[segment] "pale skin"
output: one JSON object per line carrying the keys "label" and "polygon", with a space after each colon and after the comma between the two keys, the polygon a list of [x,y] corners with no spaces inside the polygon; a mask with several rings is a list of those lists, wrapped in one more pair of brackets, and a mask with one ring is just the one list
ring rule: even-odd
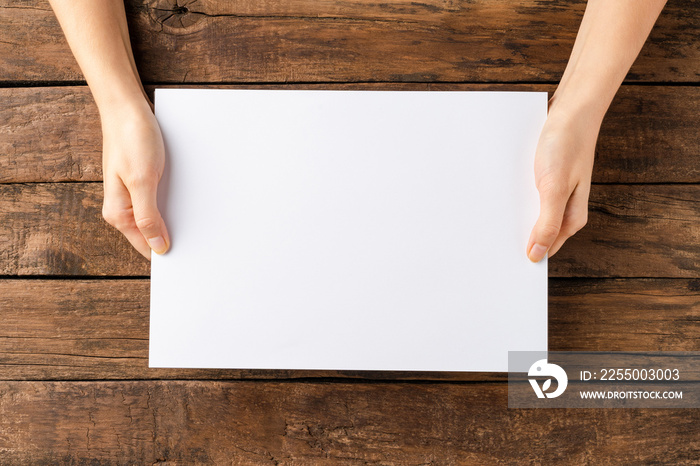
{"label": "pale skin", "polygon": [[[533,263],[555,254],[567,240],[586,224],[592,170],[597,137],[605,113],[667,0],[589,0],[569,61],[558,87],[550,100],[548,117],[540,136],[535,159],[535,178],[540,197],[540,214],[528,241],[525,252]],[[123,0],[49,0],[99,108],[103,135],[104,219],[120,231],[140,253],[149,259],[151,250],[162,255],[170,246],[169,234],[156,205],[156,192],[164,167],[164,148],[160,129],[153,113],[153,106],[144,92],[131,51]]]}

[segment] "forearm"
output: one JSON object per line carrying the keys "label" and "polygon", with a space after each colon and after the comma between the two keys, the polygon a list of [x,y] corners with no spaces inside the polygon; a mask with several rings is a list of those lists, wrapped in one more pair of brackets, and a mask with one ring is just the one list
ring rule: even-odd
{"label": "forearm", "polygon": [[593,126],[600,124],[614,96],[640,51],[654,24],[667,0],[589,0],[570,59],[558,87],[551,100],[550,111],[578,117],[585,116]]}
{"label": "forearm", "polygon": [[63,30],[72,51],[81,69],[92,92],[103,120],[111,114],[134,110],[142,111],[150,106],[150,102],[146,96],[140,81],[131,49],[123,0],[49,0]]}

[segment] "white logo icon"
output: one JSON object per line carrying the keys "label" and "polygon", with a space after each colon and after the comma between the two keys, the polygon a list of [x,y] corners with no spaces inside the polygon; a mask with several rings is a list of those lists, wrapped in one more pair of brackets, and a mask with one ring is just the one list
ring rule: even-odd
{"label": "white logo icon", "polygon": [[547,363],[547,359],[542,359],[535,362],[530,368],[528,372],[529,377],[537,376],[542,377],[553,377],[557,382],[557,386],[556,390],[550,393],[547,392],[551,385],[552,379],[550,378],[543,382],[541,389],[536,379],[528,379],[538,398],[555,398],[561,395],[566,389],[568,382],[568,378],[565,371],[559,365]]}

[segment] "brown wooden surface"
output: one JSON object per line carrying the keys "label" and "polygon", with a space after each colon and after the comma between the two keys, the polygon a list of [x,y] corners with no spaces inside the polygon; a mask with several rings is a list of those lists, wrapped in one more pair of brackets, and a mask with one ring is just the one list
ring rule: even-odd
{"label": "brown wooden surface", "polygon": [[588,224],[576,235],[568,241],[550,262],[549,275],[560,277],[574,276],[601,277],[700,277],[700,185],[594,185],[591,190]]}
{"label": "brown wooden surface", "polygon": [[60,87],[10,88],[0,89],[0,101],[2,105],[0,115],[0,183],[80,181],[98,181],[102,178],[101,159],[101,135],[99,114],[87,87]]}
{"label": "brown wooden surface", "polygon": [[[505,374],[348,371],[191,370],[147,369],[149,266],[101,217],[101,142],[98,113],[46,0],[0,0],[0,460],[0,464],[402,464],[700,464],[700,415],[697,410],[618,409],[614,410],[508,410]],[[282,88],[551,91],[564,69],[586,1],[582,0],[447,0],[374,2],[369,0],[126,0],[138,66],[150,92],[156,86],[213,86]],[[549,341],[552,351],[700,351],[700,6],[696,0],[670,0],[605,119],[597,148],[588,225],[550,261]]]}
{"label": "brown wooden surface", "polygon": [[[601,128],[593,177],[593,182],[618,183],[700,182],[700,87],[635,86],[631,85],[621,88]],[[87,87],[64,87],[14,88],[0,89],[0,100],[5,103],[0,117],[0,183],[63,181],[101,181],[101,137],[98,113]],[[537,85],[411,84],[386,83],[382,84],[352,84],[277,86],[273,88],[352,89],[439,90],[447,91],[464,90],[554,91],[553,85]]]}
{"label": "brown wooden surface", "polygon": [[[145,279],[118,280],[39,280],[0,279],[0,309],[4,309],[0,340],[0,380],[175,379],[227,379],[322,378],[335,377],[406,380],[504,380],[504,374],[347,371],[194,370],[148,369],[148,337],[149,281]],[[549,328],[549,348],[554,351],[700,351],[700,316],[697,311],[700,306],[700,280],[632,280],[550,279]]]}
{"label": "brown wooden surface", "polygon": [[[124,382],[0,382],[0,462],[51,464],[55,463],[108,464],[148,464],[154,463],[183,464],[419,464],[589,464],[596,458],[608,458],[619,464],[688,463],[697,461],[699,410],[590,409],[586,410],[507,409],[507,392],[504,384],[351,383],[152,381]],[[676,443],[669,449],[669,438]]]}
{"label": "brown wooden surface", "polygon": [[7,275],[149,275],[149,262],[135,251],[118,231],[104,222],[101,212],[103,195],[101,183],[49,183],[45,184],[18,184],[0,185],[0,241],[3,245],[0,261],[0,275]]}
{"label": "brown wooden surface", "polygon": [[[589,224],[566,244],[550,262],[550,277],[675,277],[700,278],[700,185],[594,185],[591,192]],[[104,222],[101,216],[102,183],[39,183],[35,184],[0,184],[0,239],[5,246],[0,257],[0,275],[148,276],[149,263],[134,251],[118,232]]]}
{"label": "brown wooden surface", "polygon": [[[130,28],[141,76],[148,82],[233,82],[482,81],[556,81],[564,70],[585,4],[584,0],[522,0],[515,4],[511,0],[400,1],[394,2],[311,0],[234,1],[207,0],[175,2],[171,0],[128,0]],[[0,81],[44,81],[81,80],[82,76],[46,0],[1,0]],[[695,0],[671,0],[629,77],[633,81],[696,82],[700,71],[700,49],[695,35],[700,22]]]}

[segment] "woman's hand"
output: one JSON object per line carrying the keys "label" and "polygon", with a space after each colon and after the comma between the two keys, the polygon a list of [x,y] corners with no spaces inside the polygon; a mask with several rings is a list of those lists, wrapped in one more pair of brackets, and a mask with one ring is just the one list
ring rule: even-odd
{"label": "woman's hand", "polygon": [[104,194],[103,215],[106,221],[120,231],[141,254],[150,259],[150,249],[159,254],[165,253],[169,247],[170,243],[166,227],[158,210],[156,200],[157,187],[164,169],[164,147],[160,128],[146,100],[134,107],[122,106],[114,112],[102,113]]}
{"label": "woman's hand", "polygon": [[538,144],[535,163],[535,179],[540,198],[540,215],[532,231],[527,247],[528,257],[534,262],[539,262],[548,252],[550,257],[559,250],[565,241],[582,228],[587,223],[588,201],[596,142],[599,130],[599,119],[577,114],[570,114],[552,105],[548,118],[541,133]]}
{"label": "woman's hand", "polygon": [[643,45],[666,0],[589,0],[566,68],[550,104],[549,114],[538,143],[535,166],[536,184],[540,194],[540,216],[532,232],[527,248],[528,257],[536,263],[548,254],[553,256],[567,239],[585,225],[587,218],[587,207],[596,140],[604,116],[616,92]]}
{"label": "woman's hand", "polygon": [[140,80],[131,48],[124,2],[120,0],[49,0],[95,99],[101,117],[103,137],[104,219],[124,234],[131,243],[140,253],[149,259],[151,249],[161,254],[167,251],[170,243],[167,231],[156,206],[156,191],[164,166],[164,150],[162,137],[150,103]]}

